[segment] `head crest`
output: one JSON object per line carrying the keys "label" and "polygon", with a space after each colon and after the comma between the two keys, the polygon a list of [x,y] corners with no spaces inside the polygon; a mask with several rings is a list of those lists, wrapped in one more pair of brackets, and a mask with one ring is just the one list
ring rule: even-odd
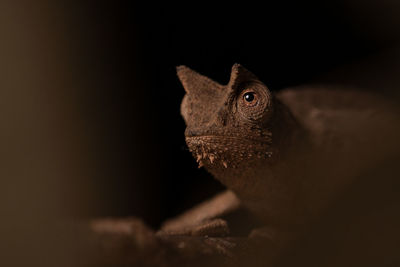
{"label": "head crest", "polygon": [[232,69],[229,83],[228,84],[228,88],[236,89],[238,86],[244,82],[250,81],[253,80],[258,80],[258,78],[256,76],[241,65],[237,63],[235,63],[232,67]]}
{"label": "head crest", "polygon": [[223,91],[225,88],[229,90],[235,90],[240,85],[245,82],[257,80],[259,79],[256,76],[241,65],[237,63],[232,66],[232,68],[229,83],[225,86],[224,86],[205,76],[200,74],[186,66],[182,65],[177,67],[177,74],[187,94],[192,95],[204,95],[207,91],[212,94]]}
{"label": "head crest", "polygon": [[209,78],[200,74],[189,68],[185,66],[181,65],[176,68],[178,76],[187,94],[199,94],[206,89],[212,89],[210,90],[217,89],[221,89],[223,86]]}

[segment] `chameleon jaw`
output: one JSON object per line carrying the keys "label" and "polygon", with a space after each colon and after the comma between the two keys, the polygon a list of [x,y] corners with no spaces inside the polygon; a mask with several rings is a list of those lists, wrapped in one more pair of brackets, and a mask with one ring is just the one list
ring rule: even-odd
{"label": "chameleon jaw", "polygon": [[198,164],[198,168],[205,167],[208,169],[222,169],[235,168],[242,164],[251,160],[259,160],[268,159],[272,156],[272,152],[270,150],[270,144],[264,140],[256,140],[259,142],[254,142],[254,139],[246,138],[241,138],[225,136],[186,136],[186,142]]}

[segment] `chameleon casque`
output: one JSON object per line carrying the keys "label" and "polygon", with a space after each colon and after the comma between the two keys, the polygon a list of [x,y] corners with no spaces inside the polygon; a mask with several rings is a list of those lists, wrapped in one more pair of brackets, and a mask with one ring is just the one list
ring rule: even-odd
{"label": "chameleon casque", "polygon": [[186,143],[200,167],[204,166],[213,176],[226,186],[228,190],[197,206],[178,217],[168,220],[160,230],[172,234],[180,234],[217,236],[229,234],[229,224],[220,217],[239,208],[246,208],[259,219],[264,226],[250,232],[251,237],[261,236],[271,240],[277,247],[276,251],[280,251],[308,229],[309,225],[323,214],[325,209],[335,202],[338,197],[372,166],[376,166],[395,156],[399,148],[398,133],[398,117],[386,100],[373,94],[352,90],[311,87],[287,89],[274,94],[256,76],[239,64],[235,64],[232,68],[230,79],[226,85],[222,85],[184,66],[177,67],[177,74],[186,92],[181,105],[181,113],[187,126],[185,133]]}

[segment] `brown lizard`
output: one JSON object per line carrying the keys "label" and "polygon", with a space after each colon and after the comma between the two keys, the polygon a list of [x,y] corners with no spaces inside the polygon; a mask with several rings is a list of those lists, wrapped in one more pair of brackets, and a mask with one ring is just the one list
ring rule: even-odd
{"label": "brown lizard", "polygon": [[254,230],[249,236],[263,236],[277,244],[278,251],[300,235],[315,218],[334,201],[337,196],[371,165],[377,165],[395,154],[399,150],[398,133],[398,116],[385,99],[373,94],[352,90],[309,87],[287,89],[274,94],[252,73],[239,64],[235,64],[232,68],[230,79],[227,85],[222,85],[184,66],[177,67],[177,74],[186,92],[181,105],[181,112],[187,126],[185,133],[186,143],[201,168],[203,165],[212,175],[229,189],[178,217],[168,220],[161,229],[162,233],[218,236],[229,234],[229,225],[219,217],[240,207],[248,209],[262,221],[265,227]]}

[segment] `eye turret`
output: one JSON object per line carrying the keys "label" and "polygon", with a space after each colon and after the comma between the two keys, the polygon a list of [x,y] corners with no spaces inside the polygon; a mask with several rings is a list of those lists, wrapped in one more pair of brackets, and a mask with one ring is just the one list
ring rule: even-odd
{"label": "eye turret", "polygon": [[271,107],[271,96],[266,86],[260,83],[256,83],[251,83],[242,85],[243,90],[239,94],[237,98],[237,106],[240,114],[246,119],[252,121],[257,121],[269,116],[270,111]]}
{"label": "eye turret", "polygon": [[244,101],[246,102],[248,106],[253,106],[257,104],[258,97],[256,93],[251,91],[247,91],[249,92],[246,92],[243,96]]}

